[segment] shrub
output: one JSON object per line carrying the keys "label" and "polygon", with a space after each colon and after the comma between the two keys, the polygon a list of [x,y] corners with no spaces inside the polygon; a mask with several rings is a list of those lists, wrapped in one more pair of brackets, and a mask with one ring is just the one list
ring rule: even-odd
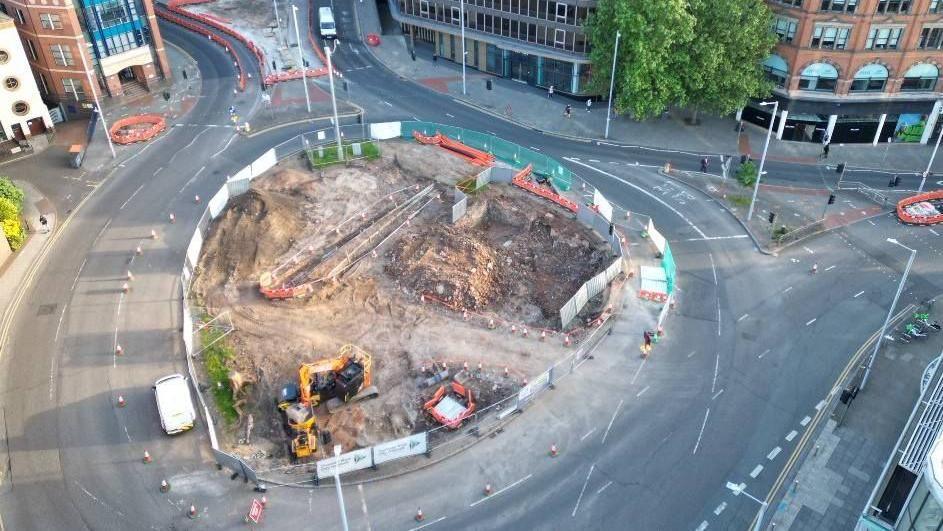
{"label": "shrub", "polygon": [[223,333],[217,330],[204,329],[201,335],[202,342],[204,349],[201,354],[217,408],[227,425],[231,426],[238,421],[238,414],[235,409],[229,379],[229,371],[228,362],[234,358],[235,354],[232,347],[228,345],[226,339],[221,337]]}
{"label": "shrub", "polygon": [[11,249],[15,251],[21,247],[26,238],[26,234],[18,217],[11,218],[0,221],[0,226],[6,236],[8,242]]}
{"label": "shrub", "polygon": [[10,219],[18,219],[20,210],[16,203],[4,197],[0,197],[0,221],[4,221]]}
{"label": "shrub", "polygon": [[6,199],[15,205],[18,211],[21,209],[24,197],[24,191],[18,187],[7,177],[0,177],[0,198]]}
{"label": "shrub", "polygon": [[739,166],[736,175],[737,180],[745,187],[752,187],[755,183],[757,179],[758,169],[755,163],[751,160],[749,160]]}

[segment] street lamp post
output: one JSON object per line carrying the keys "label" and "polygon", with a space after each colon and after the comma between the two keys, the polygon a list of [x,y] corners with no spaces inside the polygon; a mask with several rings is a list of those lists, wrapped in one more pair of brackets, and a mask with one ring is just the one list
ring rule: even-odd
{"label": "street lamp post", "polygon": [[341,518],[343,531],[348,531],[348,525],[345,506],[342,492],[342,488],[339,475],[338,464],[339,458],[342,449],[341,445],[334,445],[334,452],[335,459],[334,470],[334,479]]}
{"label": "street lamp post", "polygon": [[329,80],[332,104],[333,112],[333,118],[335,129],[335,133],[337,145],[337,156],[339,161],[343,161],[344,159],[343,149],[337,109],[332,61],[332,49],[326,45],[324,48],[327,61],[327,65],[329,76]]}
{"label": "street lamp post", "polygon": [[[920,185],[918,191],[918,193],[924,192],[923,191],[926,181],[929,174],[936,155],[941,143],[941,139],[943,139],[943,129],[938,136],[934,149],[932,153],[926,169],[923,173]],[[943,112],[942,110],[939,116],[943,118]]]}
{"label": "street lamp post", "polygon": [[617,31],[615,43],[614,47],[612,67],[609,91],[608,105],[604,138],[608,139],[609,132],[612,103],[614,83],[614,78],[616,70],[616,66],[619,43],[621,32]]}
{"label": "street lamp post", "polygon": [[[292,13],[298,50],[298,54],[299,66],[302,70],[302,82],[304,89],[307,113],[311,112],[310,102],[306,74],[306,69],[303,57],[303,48],[301,42],[297,19],[297,14],[298,8],[292,3]],[[332,95],[333,93],[333,83],[332,85]]]}
{"label": "street lamp post", "polygon": [[281,30],[280,19],[278,9],[277,0],[273,0],[273,6],[275,17],[277,34],[276,35],[276,44],[277,44],[279,36],[281,36]]}
{"label": "street lamp post", "polygon": [[763,102],[759,104],[763,106],[773,105],[773,109],[761,159],[756,181],[754,184],[754,189],[747,217],[747,221],[750,221],[754,212],[755,204],[762,176],[768,149],[770,142],[773,126],[777,115],[779,100],[772,102]]}
{"label": "street lamp post", "polygon": [[887,241],[910,251],[910,255],[898,288],[892,303],[889,309],[881,331],[877,339],[873,350],[868,360],[862,382],[859,389],[863,390],[869,378],[873,363],[878,352],[887,329],[889,323],[904,287],[913,263],[916,257],[917,251],[902,244],[894,238],[887,238]]}
{"label": "street lamp post", "polygon": [[742,494],[761,505],[752,531],[760,531],[762,528],[762,524],[768,504],[766,500],[761,500],[751,495],[745,491],[745,483],[735,484],[731,482],[727,482],[725,487],[732,492],[734,496],[738,496]]}
{"label": "street lamp post", "polygon": [[95,107],[94,111],[98,114],[98,118],[102,125],[107,142],[113,158],[117,156],[110,136],[110,132],[107,126],[104,115],[102,111],[98,95],[97,86],[97,82],[93,77],[92,72],[89,68],[85,55],[86,50],[80,50],[80,55],[89,85],[92,91],[93,99]]}
{"label": "street lamp post", "polygon": [[462,71],[462,91],[463,95],[467,95],[466,86],[466,60],[465,37],[464,7],[464,0],[460,0],[460,27],[461,35]]}

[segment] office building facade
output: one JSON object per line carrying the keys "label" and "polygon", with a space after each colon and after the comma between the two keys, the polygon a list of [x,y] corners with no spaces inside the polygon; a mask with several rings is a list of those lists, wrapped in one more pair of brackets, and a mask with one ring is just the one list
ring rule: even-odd
{"label": "office building facade", "polygon": [[585,23],[596,4],[595,0],[552,1],[548,0],[388,0],[394,19],[403,25],[404,32],[415,39],[432,43],[439,57],[461,63],[461,10],[464,6],[466,64],[470,67],[537,87],[548,88],[552,85],[556,92],[577,95],[587,95],[590,71]]}
{"label": "office building facade", "polygon": [[[887,142],[926,142],[939,127],[941,88],[940,75],[943,64],[943,0],[767,0],[774,15],[772,30],[780,37],[775,52],[762,65],[775,86],[774,97],[779,100],[781,113],[774,120],[774,130],[778,138],[790,140],[870,143]],[[744,111],[744,119],[765,126],[769,125],[770,109],[751,104]]]}
{"label": "office building facade", "polygon": [[33,135],[44,133],[53,126],[51,118],[39,92],[36,82],[31,74],[27,57],[13,20],[0,12],[0,84],[0,96],[0,140],[24,140]]}
{"label": "office building facade", "polygon": [[39,87],[48,102],[64,104],[67,108],[86,107],[92,99],[91,82],[96,82],[99,96],[121,96],[150,89],[171,73],[151,0],[0,0],[0,9],[14,19]]}

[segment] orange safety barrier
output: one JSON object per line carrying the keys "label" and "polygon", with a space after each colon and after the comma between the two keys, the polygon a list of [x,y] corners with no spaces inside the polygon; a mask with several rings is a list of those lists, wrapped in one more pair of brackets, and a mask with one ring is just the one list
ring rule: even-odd
{"label": "orange safety barrier", "polygon": [[903,199],[897,203],[897,214],[899,219],[904,223],[918,225],[929,225],[943,223],[943,213],[929,216],[918,215],[907,212],[906,207],[922,202],[938,200],[943,204],[943,190],[937,190],[935,191],[922,194]]}
{"label": "orange safety barrier", "polygon": [[[302,76],[302,69],[297,69],[287,72],[282,72],[270,74],[264,77],[264,81],[266,85],[273,85],[277,83],[291,80],[300,79]],[[327,75],[327,68],[321,67],[323,68],[309,68],[304,70],[305,77],[312,78]]]}
{"label": "orange safety barrier", "polygon": [[666,302],[669,296],[665,293],[648,291],[649,290],[640,290],[638,294],[640,298],[641,298],[657,302]]}
{"label": "orange safety barrier", "polygon": [[[247,82],[247,78],[245,69],[238,54],[234,50],[231,43],[204,27],[199,25],[197,22],[205,22],[194,16],[190,13],[178,8],[163,8],[159,4],[155,4],[155,11],[158,16],[192,31],[206,36],[216,43],[223,47],[234,59],[239,76],[239,89],[243,92],[246,88]],[[187,18],[194,19],[196,20],[187,20]]]}
{"label": "orange safety barrier", "polygon": [[414,131],[413,136],[420,143],[428,145],[437,145],[454,153],[460,156],[473,164],[483,166],[490,166],[494,164],[494,156],[488,153],[473,148],[438,132],[434,135],[430,136]]}
{"label": "orange safety barrier", "polygon": [[529,165],[512,178],[512,184],[551,201],[575,213],[579,207],[577,203],[561,196],[550,189],[528,179],[532,171],[531,165]]}
{"label": "orange safety barrier", "polygon": [[[466,419],[474,413],[477,407],[474,398],[472,390],[454,381],[447,384],[441,385],[430,400],[424,404],[424,410],[430,414],[436,421],[450,429],[458,429]],[[438,411],[436,407],[446,395],[451,393],[456,395],[465,401],[464,409],[457,414],[454,418],[447,417]]]}
{"label": "orange safety barrier", "polygon": [[[137,142],[146,141],[151,139],[166,129],[166,122],[162,115],[155,114],[146,114],[126,117],[118,120],[113,123],[109,131],[109,135],[114,143],[123,145]],[[147,127],[134,127],[145,125]]]}

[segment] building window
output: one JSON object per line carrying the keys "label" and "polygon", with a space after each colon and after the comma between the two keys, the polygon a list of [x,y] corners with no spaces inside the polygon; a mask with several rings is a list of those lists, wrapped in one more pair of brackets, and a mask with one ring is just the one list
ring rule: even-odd
{"label": "building window", "polygon": [[49,94],[49,91],[46,79],[44,75],[45,74],[39,73],[39,79],[40,85],[39,87],[43,94]]}
{"label": "building window", "polygon": [[775,0],[777,3],[796,7],[801,7],[802,3],[802,0]]}
{"label": "building window", "polygon": [[19,102],[14,103],[12,107],[13,113],[19,116],[25,116],[29,111],[29,106],[26,102],[22,101],[17,101]]}
{"label": "building window", "polygon": [[457,7],[451,7],[451,23],[455,25],[460,25],[461,16],[460,9]]}
{"label": "building window", "polygon": [[108,0],[94,7],[101,21],[101,28],[103,29],[129,22],[131,19],[129,12],[122,3],[117,0]]}
{"label": "building window", "polygon": [[34,61],[38,59],[38,55],[32,42],[28,39],[24,39],[26,46],[27,51],[30,57]]}
{"label": "building window", "polygon": [[943,12],[943,1],[939,0],[931,0],[928,11],[928,13],[939,13]]}
{"label": "building window", "polygon": [[68,46],[64,46],[60,44],[54,44],[49,47],[56,65],[63,66],[71,66],[75,65],[71,50]]}
{"label": "building window", "polygon": [[870,64],[860,68],[855,75],[850,87],[850,92],[880,92],[884,90],[888,76],[888,71],[883,65],[877,64]]}
{"label": "building window", "polygon": [[899,43],[903,28],[895,27],[873,27],[870,31],[865,48],[872,49],[894,49],[898,48]]}
{"label": "building window", "polygon": [[940,49],[943,44],[943,27],[924,27],[921,32],[920,40],[918,44],[918,48],[925,49]]}
{"label": "building window", "polygon": [[419,4],[420,8],[420,16],[423,17],[428,18],[429,16],[429,5],[428,0],[420,0]]}
{"label": "building window", "polygon": [[562,29],[555,29],[554,38],[554,44],[553,42],[554,47],[561,47],[561,48],[565,46],[566,38],[566,31]]}
{"label": "building window", "polygon": [[812,36],[811,45],[812,48],[832,49],[844,49],[847,43],[850,31],[848,27],[816,25]]}
{"label": "building window", "polygon": [[936,85],[939,75],[939,69],[935,65],[927,63],[923,63],[912,66],[905,74],[901,86],[901,91],[933,91]]}
{"label": "building window", "polygon": [[800,74],[799,89],[804,90],[826,92],[834,92],[837,85],[838,72],[832,65],[825,63],[815,63],[805,68]]}
{"label": "building window", "polygon": [[16,8],[15,12],[17,21],[21,24],[25,24],[25,18],[23,12],[18,8]]}
{"label": "building window", "polygon": [[877,7],[877,13],[907,13],[909,10],[911,2],[910,0],[880,0]]}
{"label": "building window", "polygon": [[59,14],[47,13],[40,13],[40,19],[42,28],[47,29],[51,29],[58,30],[62,29],[61,18]]}
{"label": "building window", "polygon": [[762,67],[768,78],[771,81],[778,87],[783,88],[786,86],[787,78],[788,66],[785,60],[780,56],[776,54],[772,54],[762,63]]}
{"label": "building window", "polygon": [[6,89],[11,90],[16,90],[19,86],[19,82],[17,78],[10,76],[12,77],[7,77],[4,81],[4,85]]}
{"label": "building window", "polygon": [[62,80],[64,90],[67,95],[71,95],[76,101],[85,101],[85,95],[83,83],[81,80],[66,78]]}
{"label": "building window", "polygon": [[8,52],[4,50],[0,50],[0,64],[6,64],[9,60],[9,54]]}
{"label": "building window", "polygon": [[829,11],[846,12],[851,13],[855,11],[858,0],[823,0],[820,9],[822,11]]}
{"label": "building window", "polygon": [[773,32],[777,34],[781,42],[792,42],[795,36],[797,28],[797,21],[795,20],[781,17],[776,17],[773,21]]}

